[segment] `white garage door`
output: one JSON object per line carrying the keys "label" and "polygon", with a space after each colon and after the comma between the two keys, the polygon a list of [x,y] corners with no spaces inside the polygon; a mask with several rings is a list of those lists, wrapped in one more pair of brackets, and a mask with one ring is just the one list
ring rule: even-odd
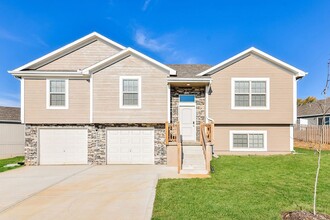
{"label": "white garage door", "polygon": [[154,164],[154,129],[113,129],[107,131],[107,163],[110,164]]}
{"label": "white garage door", "polygon": [[40,165],[49,165],[72,164],[87,164],[88,160],[87,149],[87,129],[39,129],[39,142],[40,152]]}

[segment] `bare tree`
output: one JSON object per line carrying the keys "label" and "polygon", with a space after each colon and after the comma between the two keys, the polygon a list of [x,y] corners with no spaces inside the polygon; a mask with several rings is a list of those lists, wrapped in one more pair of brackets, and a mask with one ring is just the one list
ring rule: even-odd
{"label": "bare tree", "polygon": [[325,142],[325,136],[324,132],[325,128],[325,117],[328,112],[330,108],[330,107],[327,106],[327,92],[329,87],[330,73],[329,71],[330,61],[328,63],[328,68],[326,84],[322,93],[324,97],[324,102],[319,102],[319,107],[321,108],[323,115],[322,119],[322,123],[320,131],[320,139],[318,147],[316,150],[316,151],[318,154],[318,160],[316,174],[314,186],[314,190],[313,209],[313,214],[316,215],[316,204],[317,194],[317,190],[319,175],[321,164],[321,158],[322,148]]}

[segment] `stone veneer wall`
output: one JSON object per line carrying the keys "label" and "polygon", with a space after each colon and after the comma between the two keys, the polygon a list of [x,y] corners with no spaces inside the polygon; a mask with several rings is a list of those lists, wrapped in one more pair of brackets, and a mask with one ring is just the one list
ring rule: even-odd
{"label": "stone veneer wall", "polygon": [[83,125],[77,124],[60,125],[58,124],[26,124],[25,129],[25,165],[39,165],[38,148],[38,129],[43,128],[86,128],[88,131],[88,163],[91,164],[101,165],[105,165],[107,156],[106,151],[107,146],[106,141],[106,131],[108,128],[119,127],[154,127],[154,156],[155,164],[166,164],[167,160],[165,140],[165,124],[137,124],[84,124]]}
{"label": "stone veneer wall", "polygon": [[196,109],[196,140],[199,141],[200,139],[200,123],[201,121],[205,122],[205,87],[171,87],[171,108],[170,106],[171,112],[171,122],[174,123],[178,121],[178,113],[179,99],[179,95],[195,95]]}

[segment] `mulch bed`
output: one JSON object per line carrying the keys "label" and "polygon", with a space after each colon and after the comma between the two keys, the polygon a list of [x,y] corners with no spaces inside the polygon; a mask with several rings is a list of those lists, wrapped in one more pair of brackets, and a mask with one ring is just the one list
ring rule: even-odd
{"label": "mulch bed", "polygon": [[[300,148],[309,149],[313,150],[312,149],[318,148],[318,144],[316,143],[309,142],[297,141],[295,139],[294,144],[294,146]],[[322,146],[322,150],[330,150],[330,144],[325,144]]]}
{"label": "mulch bed", "polygon": [[305,211],[288,211],[290,212],[286,212],[282,213],[282,219],[285,220],[330,220],[330,215],[324,214],[320,214],[313,215],[313,213]]}

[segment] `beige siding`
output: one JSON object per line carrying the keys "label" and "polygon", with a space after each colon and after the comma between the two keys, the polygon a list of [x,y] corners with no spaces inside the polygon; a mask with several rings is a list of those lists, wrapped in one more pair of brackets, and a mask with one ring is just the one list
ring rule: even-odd
{"label": "beige siding", "polygon": [[[209,97],[209,116],[214,119],[216,124],[292,124],[293,120],[293,93],[293,76],[288,72],[263,59],[253,55],[251,55],[212,75],[212,87],[213,93]],[[261,77],[270,79],[270,110],[231,110],[231,79],[236,77]]]}
{"label": "beige siding", "polygon": [[[167,86],[166,81],[167,75],[164,71],[157,68],[153,65],[135,56],[130,56],[94,74],[93,79],[94,96],[93,119],[95,123],[165,123],[167,116]],[[121,109],[119,106],[119,97],[120,93],[119,90],[120,76],[141,76],[142,104],[140,109]]]}
{"label": "beige siding", "polygon": [[113,46],[99,40],[93,42],[68,54],[49,63],[37,69],[40,70],[74,70],[83,69],[111,56],[117,53],[120,49],[116,48]]}
{"label": "beige siding", "polygon": [[24,125],[20,124],[16,124],[0,123],[0,159],[13,157],[18,156],[23,156],[24,154],[24,148],[25,144]]}
{"label": "beige siding", "polygon": [[46,109],[46,79],[35,80],[37,79],[25,79],[25,123],[88,123],[89,121],[90,104],[89,81],[85,80],[69,80],[69,109]]}
{"label": "beige siding", "polygon": [[[289,125],[285,126],[264,126],[266,127],[258,126],[216,126],[214,132],[215,137],[214,151],[220,155],[225,154],[273,154],[290,153],[290,126]],[[248,130],[258,130],[267,131],[267,152],[234,152],[230,151],[230,130],[241,130],[239,131]]]}

